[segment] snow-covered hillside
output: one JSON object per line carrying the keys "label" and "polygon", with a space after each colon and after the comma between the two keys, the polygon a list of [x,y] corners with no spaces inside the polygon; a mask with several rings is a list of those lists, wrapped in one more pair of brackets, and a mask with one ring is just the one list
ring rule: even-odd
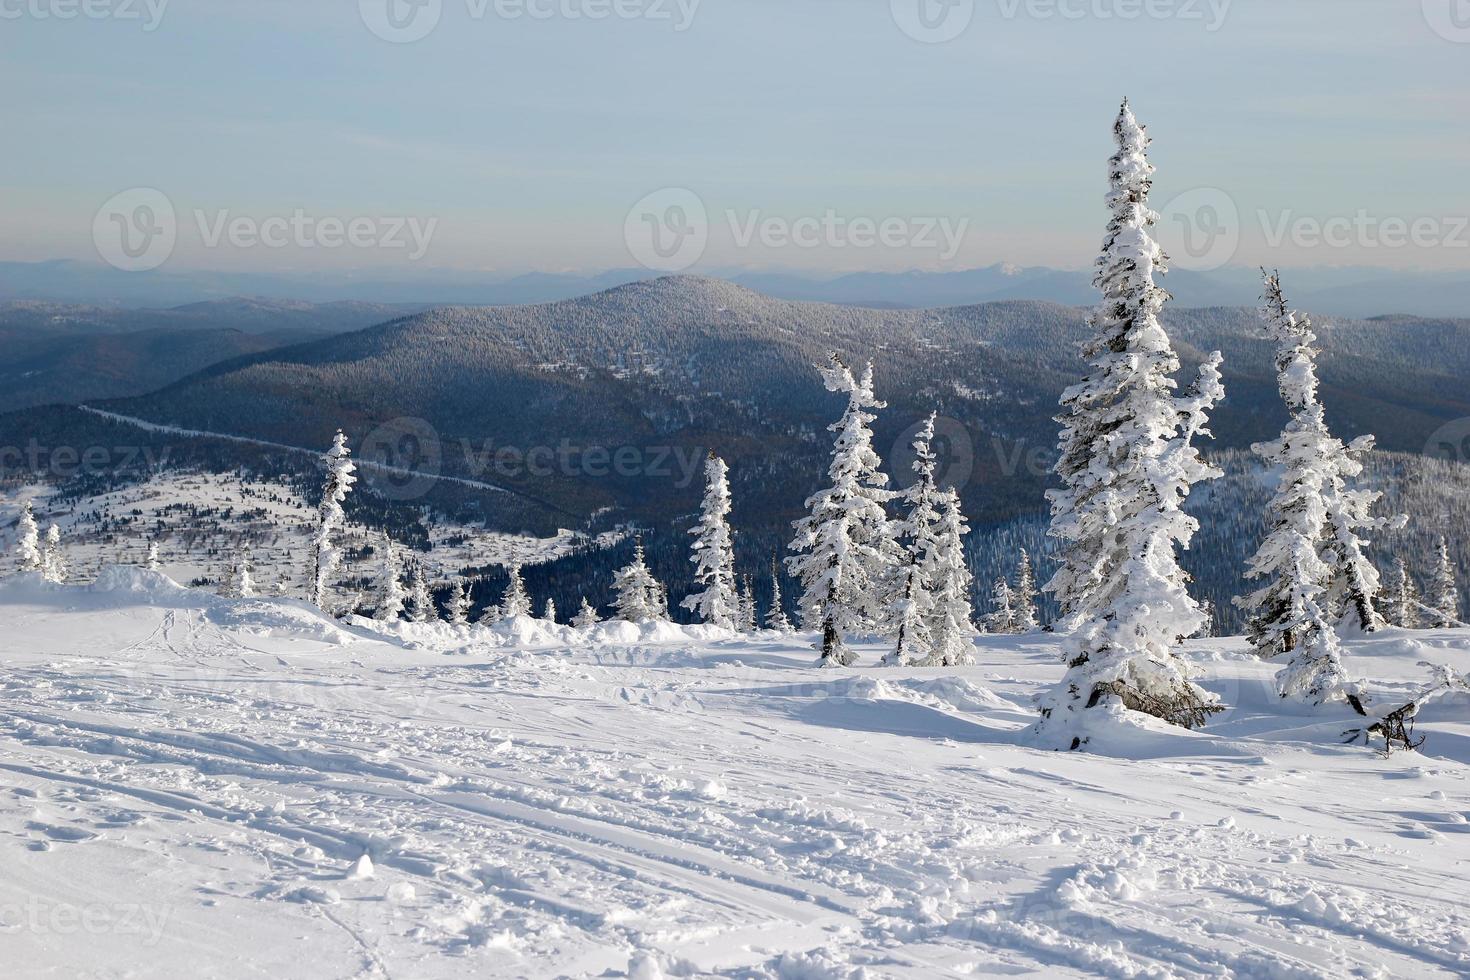
{"label": "snow-covered hillside", "polygon": [[[980,637],[974,668],[880,669],[872,646],[857,670],[815,671],[809,637],[734,638],[703,628],[605,624],[584,632],[523,619],[488,629],[328,620],[298,602],[221,599],[140,570],[112,567],[92,586],[53,587],[26,576],[0,582],[0,972],[9,977],[448,977],[555,976],[932,977],[1007,974],[1190,977],[1464,976],[1469,970],[1470,698],[1456,695],[1426,707],[1417,729],[1429,739],[1418,754],[1341,744],[1348,714],[1284,714],[1264,665],[1236,639],[1190,644],[1202,684],[1233,706],[1202,731],[1124,725],[1083,753],[1046,753],[1028,745],[1032,697],[1063,674],[1050,637]],[[1347,642],[1348,665],[1384,703],[1404,699],[1429,679],[1428,661],[1470,671],[1470,631],[1391,631]]]}
{"label": "snow-covered hillside", "polygon": [[[247,542],[258,587],[271,594],[305,595],[309,565],[303,561],[317,520],[316,507],[281,481],[246,478],[234,473],[166,471],[136,485],[74,499],[58,499],[53,488],[41,484],[0,491],[0,527],[13,524],[24,502],[31,501],[42,521],[60,526],[71,572],[88,581],[107,563],[144,561],[150,541],[158,543],[162,570],[180,582],[224,583]],[[431,550],[416,554],[430,578],[453,577],[463,569],[505,563],[533,564],[554,560],[588,538],[568,530],[544,539],[500,532],[440,519],[425,525]],[[344,579],[373,577],[382,559],[364,551],[382,539],[363,527],[349,526],[343,541],[347,557]],[[0,552],[0,572],[16,571],[19,566],[12,546]],[[617,542],[622,536],[612,531],[594,540],[599,545]],[[351,591],[339,589],[333,600],[345,604],[353,598]]]}

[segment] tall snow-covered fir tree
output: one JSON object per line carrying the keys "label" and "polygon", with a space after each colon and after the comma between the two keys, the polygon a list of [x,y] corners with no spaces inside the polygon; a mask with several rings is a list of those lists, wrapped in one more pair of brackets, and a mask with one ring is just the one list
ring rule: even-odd
{"label": "tall snow-covered fir tree", "polygon": [[521,572],[520,563],[512,563],[508,569],[508,579],[499,609],[499,619],[504,620],[519,616],[528,617],[533,615],[532,601],[526,589]]}
{"label": "tall snow-covered fir tree", "polygon": [[635,551],[633,561],[615,574],[613,584],[615,597],[614,606],[617,618],[630,622],[659,621],[667,619],[667,607],[662,587],[654,578],[646,565],[644,548],[640,535],[635,542]]}
{"label": "tall snow-covered fir tree", "polygon": [[1187,588],[1188,577],[1178,564],[1176,549],[1188,546],[1198,524],[1181,509],[1192,485],[1220,474],[1204,462],[1193,442],[1207,431],[1207,413],[1223,395],[1217,351],[1206,360],[1193,387],[1181,397],[1175,377],[1181,363],[1158,317],[1169,295],[1155,283],[1155,275],[1166,271],[1166,258],[1150,232],[1159,216],[1147,206],[1155,169],[1145,155],[1150,140],[1125,101],[1113,126],[1117,150],[1109,161],[1107,205],[1111,215],[1094,282],[1103,298],[1089,320],[1095,335],[1083,349],[1091,368],[1084,381],[1062,394],[1060,457],[1056,470],[1063,487],[1048,493],[1052,506],[1051,534],[1060,540],[1063,565],[1047,585],[1066,614],[1068,671],[1059,688],[1041,699],[1040,734],[1051,742],[1075,749],[1087,741],[1084,711],[1099,706],[1119,705],[1189,727],[1201,725],[1216,708],[1213,697],[1189,680],[1190,668],[1174,649],[1180,638],[1197,633],[1204,619]]}
{"label": "tall snow-covered fir tree", "polygon": [[161,571],[161,561],[158,543],[154,540],[149,540],[144,566],[147,570],[156,572]]}
{"label": "tall snow-covered fir tree", "polygon": [[455,584],[449,596],[447,606],[448,621],[451,625],[460,626],[468,625],[473,603],[467,582],[460,578]]}
{"label": "tall snow-covered fir tree", "polygon": [[941,491],[937,505],[939,517],[935,533],[936,548],[927,575],[932,585],[933,605],[928,619],[932,650],[928,665],[959,666],[973,664],[973,639],[976,634],[970,595],[972,580],[964,549],[964,538],[969,532],[961,507],[958,491],[951,488]]}
{"label": "tall snow-covered fir tree", "polygon": [[253,561],[250,547],[247,543],[242,545],[241,550],[232,567],[230,579],[228,584],[227,595],[233,598],[253,598],[257,592],[253,576]]}
{"label": "tall snow-covered fir tree", "polygon": [[1439,542],[1436,569],[1432,579],[1428,604],[1437,612],[1432,627],[1443,629],[1453,628],[1459,625],[1459,595],[1454,564],[1451,558],[1446,537],[1442,536]]}
{"label": "tall snow-covered fir tree", "polygon": [[1321,655],[1336,655],[1334,644],[1310,639],[1311,634],[1334,628],[1327,610],[1326,589],[1332,573],[1322,556],[1334,476],[1342,462],[1345,446],[1329,432],[1318,393],[1315,339],[1310,320],[1289,308],[1283,293],[1279,274],[1266,274],[1262,316],[1268,338],[1276,343],[1275,361],[1280,395],[1290,416],[1280,438],[1252,446],[1254,452],[1280,476],[1266,512],[1267,534],[1247,566],[1246,578],[1267,580],[1261,588],[1235,602],[1250,613],[1246,634],[1261,657],[1293,652],[1305,640]]}
{"label": "tall snow-covered fir tree", "polygon": [[342,506],[356,480],[355,471],[345,435],[338,429],[332,446],[324,457],[327,473],[319,506],[317,525],[312,544],[313,563],[311,579],[311,601],[320,609],[325,609],[332,580],[343,556],[334,539],[345,523],[345,515]]}
{"label": "tall snow-covered fir tree", "polygon": [[1420,595],[1403,557],[1397,557],[1395,564],[1394,573],[1387,592],[1386,617],[1392,625],[1408,629],[1418,628],[1420,624]]}
{"label": "tall snow-covered fir tree", "polygon": [[750,575],[745,575],[742,580],[740,592],[740,607],[739,628],[742,633],[749,634],[755,633],[759,628],[758,610],[753,581]]}
{"label": "tall snow-covered fir tree", "polygon": [[1351,481],[1362,472],[1361,458],[1374,448],[1374,436],[1358,437],[1340,454],[1326,499],[1327,509],[1324,556],[1331,570],[1327,585],[1327,607],[1332,615],[1364,632],[1373,632],[1382,625],[1382,617],[1375,608],[1381,580],[1377,569],[1363,552],[1370,543],[1360,536],[1360,531],[1404,526],[1405,516],[1377,517],[1371,512],[1383,494],[1379,491],[1353,487]]}
{"label": "tall snow-covered fir tree", "polygon": [[600,620],[595,609],[591,605],[583,596],[579,610],[573,620],[573,626],[584,629],[598,624]]}
{"label": "tall snow-covered fir tree", "polygon": [[738,602],[733,539],[728,520],[731,507],[727,464],[711,451],[705,465],[706,488],[702,503],[700,519],[689,532],[695,536],[691,561],[696,565],[694,579],[704,589],[685,598],[681,606],[692,611],[705,624],[731,630],[735,629],[740,611]]}
{"label": "tall snow-covered fir tree", "polygon": [[765,617],[765,625],[767,629],[778,633],[785,634],[792,632],[792,626],[784,609],[779,569],[776,558],[773,554],[771,564],[772,597],[770,606]]}
{"label": "tall snow-covered fir tree", "polygon": [[1015,626],[1018,632],[1030,632],[1039,628],[1039,619],[1036,600],[1037,590],[1033,565],[1029,553],[1023,547],[1019,554],[1016,584],[1012,592],[1012,596],[1015,615]]}
{"label": "tall snow-covered fir tree", "polygon": [[541,618],[546,622],[553,624],[557,623],[558,613],[554,598],[548,597],[544,606],[543,613]]}
{"label": "tall snow-covered fir tree", "polygon": [[408,614],[411,621],[417,623],[424,623],[438,620],[438,615],[422,563],[415,561],[412,567],[408,592]]}
{"label": "tall snow-covered fir tree", "polygon": [[59,584],[66,581],[69,573],[64,551],[62,550],[60,529],[57,524],[51,523],[46,530],[41,558],[41,572],[46,581]]}
{"label": "tall snow-covered fir tree", "polygon": [[991,593],[991,611],[983,620],[986,633],[995,634],[1010,634],[1018,632],[1013,590],[1003,576],[995,580]]}
{"label": "tall snow-covered fir tree", "polygon": [[379,546],[381,560],[375,592],[375,619],[386,622],[398,621],[404,613],[406,594],[402,586],[402,567],[396,550],[390,538],[384,533]]}
{"label": "tall snow-covered fir tree", "polygon": [[827,390],[848,394],[848,404],[841,418],[828,429],[836,434],[828,476],[831,485],[806,499],[807,515],[795,522],[788,567],[804,587],[799,606],[805,627],[820,632],[821,666],[850,666],[857,658],[844,642],[845,632],[877,630],[889,603],[885,594],[891,586],[891,569],[897,565],[897,547],[889,535],[884,506],[891,496],[872,442],[873,411],[885,406],[874,395],[871,363],[859,378],[834,354],[822,375]]}
{"label": "tall snow-covered fir tree", "polygon": [[935,478],[937,459],[932,447],[936,415],[932,413],[921,425],[913,440],[915,482],[897,497],[907,508],[903,519],[889,524],[901,548],[885,624],[885,631],[895,637],[895,646],[883,659],[883,664],[899,666],[928,663],[933,653],[933,640],[930,629],[934,603],[932,574],[938,549],[936,536],[939,518],[936,506],[939,496]]}
{"label": "tall snow-covered fir tree", "polygon": [[41,570],[43,557],[40,547],[40,533],[34,514],[32,502],[28,500],[23,504],[17,527],[17,543],[16,550],[21,570],[34,572]]}

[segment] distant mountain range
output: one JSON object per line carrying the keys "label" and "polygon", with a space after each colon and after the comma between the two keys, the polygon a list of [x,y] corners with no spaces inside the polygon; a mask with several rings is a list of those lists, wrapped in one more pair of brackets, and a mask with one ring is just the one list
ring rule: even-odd
{"label": "distant mountain range", "polygon": [[[890,403],[877,425],[878,444],[900,478],[909,428],[930,411],[939,411],[973,519],[997,522],[1040,507],[1054,438],[1057,397],[1082,369],[1077,347],[1087,333],[1084,310],[1050,303],[1007,301],[935,310],[886,310],[775,299],[727,282],[695,276],[629,284],[579,299],[518,307],[436,309],[308,343],[235,356],[145,395],[108,402],[102,408],[158,423],[305,447],[322,446],[342,426],[363,458],[500,486],[511,493],[477,492],[465,484],[427,485],[424,501],[464,520],[482,519],[504,530],[548,531],[595,520],[664,522],[693,508],[699,489],[691,471],[711,448],[731,461],[740,523],[752,533],[779,533],[820,477],[840,400],[823,390],[815,368],[834,349],[856,362],[874,359],[879,394]],[[1443,423],[1470,415],[1470,321],[1396,317],[1341,321],[1322,329],[1324,396],[1335,431],[1347,437],[1374,431],[1386,448],[1418,453]],[[1277,433],[1283,421],[1269,346],[1252,309],[1169,309],[1168,324],[1185,361],[1195,363],[1216,346],[1224,350],[1228,399],[1211,422],[1220,448],[1243,448]],[[0,446],[41,434],[55,444],[110,444],[126,438],[85,413],[37,410],[0,416]],[[380,428],[400,418],[420,419],[407,428]],[[620,467],[606,457],[620,452],[630,461]],[[528,453],[550,453],[538,469]],[[215,447],[211,460],[236,450]]]}
{"label": "distant mountain range", "polygon": [[56,304],[30,301],[0,304],[0,412],[48,404],[69,403],[142,394],[229,359],[355,330],[421,309],[417,307],[348,302],[327,304],[236,299],[204,302],[163,310]]}
{"label": "distant mountain range", "polygon": [[[370,272],[305,276],[184,271],[122,272],[94,262],[54,261],[35,263],[0,263],[0,299],[132,308],[163,308],[253,295],[307,304],[450,305],[517,305],[569,299],[656,276],[643,269],[621,269],[592,274],[537,273],[513,276],[484,272],[425,270],[406,277]],[[790,273],[711,269],[710,273],[775,298],[829,302],[880,308],[936,308],[1024,298],[1081,307],[1095,303],[1090,271],[999,264],[985,268],[947,272],[865,273],[826,277]],[[1302,268],[1285,270],[1299,306],[1322,315],[1361,318],[1391,314],[1443,317],[1470,317],[1470,272],[1430,273],[1362,268]],[[1177,307],[1248,306],[1256,304],[1261,289],[1257,270],[1232,267],[1204,274],[1178,268],[1166,278]]]}

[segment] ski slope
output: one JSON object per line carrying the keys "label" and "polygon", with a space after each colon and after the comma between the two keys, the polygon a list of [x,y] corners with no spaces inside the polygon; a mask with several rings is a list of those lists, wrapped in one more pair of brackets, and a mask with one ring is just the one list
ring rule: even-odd
{"label": "ski slope", "polygon": [[[1062,675],[1050,637],[980,637],[974,668],[880,669],[874,645],[856,670],[815,671],[808,638],[734,638],[699,628],[606,624],[584,632],[523,619],[491,629],[333,622],[290,600],[225,600],[137,569],[107,566],[94,586],[50,587],[29,576],[0,580],[0,975],[30,977],[412,978],[698,976],[809,978],[1011,975],[1147,977],[1450,977],[1470,974],[1470,698],[1450,696],[1423,713],[1424,751],[1392,754],[1340,742],[1347,715],[1284,712],[1270,690],[1274,666],[1251,659],[1238,639],[1190,644],[1203,684],[1235,706],[1203,733],[1123,724],[1085,755],[1030,748],[1031,698]],[[1470,631],[1394,631],[1349,641],[1349,663],[1385,701],[1406,697],[1429,678],[1428,661],[1470,671]]]}

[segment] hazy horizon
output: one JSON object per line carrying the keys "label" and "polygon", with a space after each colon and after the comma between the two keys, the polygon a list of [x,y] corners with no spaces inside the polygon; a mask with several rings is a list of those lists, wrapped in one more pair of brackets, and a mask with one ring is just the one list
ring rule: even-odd
{"label": "hazy horizon", "polygon": [[652,0],[376,0],[303,8],[285,1],[97,4],[98,15],[59,19],[63,5],[37,0],[6,15],[10,47],[2,76],[28,97],[6,105],[10,218],[0,233],[0,260],[104,259],[121,268],[329,274],[362,269],[402,278],[434,270],[589,272],[642,266],[664,271],[737,269],[837,275],[855,271],[949,271],[1006,263],[1085,270],[1100,242],[1110,122],[1126,95],[1153,136],[1159,233],[1177,268],[1268,265],[1453,271],[1470,267],[1470,194],[1461,178],[1470,155],[1463,68],[1470,41],[1446,0],[1391,5],[1303,0],[1290,6],[1237,0],[896,0],[868,5]]}

